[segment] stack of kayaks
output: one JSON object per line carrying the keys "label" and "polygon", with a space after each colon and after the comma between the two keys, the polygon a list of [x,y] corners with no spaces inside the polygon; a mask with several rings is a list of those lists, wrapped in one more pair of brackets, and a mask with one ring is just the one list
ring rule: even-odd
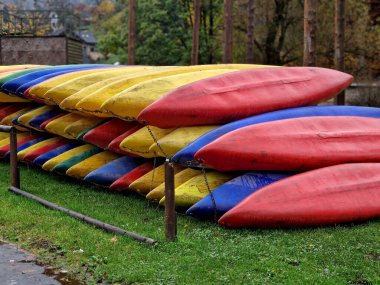
{"label": "stack of kayaks", "polygon": [[[176,206],[192,216],[202,219],[219,219],[220,224],[230,227],[293,227],[316,226],[364,220],[380,216],[380,191],[377,170],[380,166],[380,111],[376,108],[349,106],[314,106],[320,102],[330,99],[346,88],[352,81],[352,76],[334,70],[311,67],[276,67],[236,64],[152,67],[145,66],[81,65],[51,66],[14,66],[0,67],[0,123],[18,127],[18,156],[21,161],[37,164],[45,170],[83,180],[117,191],[133,191],[163,206],[165,201],[163,159],[169,158],[174,162]],[[9,157],[9,136],[0,133],[0,157]]]}

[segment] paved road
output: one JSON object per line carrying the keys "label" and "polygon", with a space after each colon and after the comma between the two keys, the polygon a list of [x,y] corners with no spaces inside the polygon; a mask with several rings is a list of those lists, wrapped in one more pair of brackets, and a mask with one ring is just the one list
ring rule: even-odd
{"label": "paved road", "polygon": [[61,284],[52,277],[47,276],[43,274],[44,268],[35,264],[35,260],[34,256],[28,253],[16,248],[15,246],[3,243],[0,240],[0,284],[3,285],[59,285]]}

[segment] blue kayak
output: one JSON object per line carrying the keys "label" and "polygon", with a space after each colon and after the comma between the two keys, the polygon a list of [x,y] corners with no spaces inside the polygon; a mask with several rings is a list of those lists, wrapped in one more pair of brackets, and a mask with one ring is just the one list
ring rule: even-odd
{"label": "blue kayak", "polygon": [[216,208],[214,210],[214,204],[212,200],[211,194],[205,197],[186,211],[186,214],[201,219],[213,219],[215,214],[218,218],[234,207],[244,199],[253,193],[267,185],[290,176],[290,174],[274,172],[249,172],[230,181],[216,188],[212,193],[215,203]]}
{"label": "blue kayak", "polygon": [[66,113],[63,110],[57,107],[57,108],[46,112],[39,115],[35,117],[29,121],[29,125],[37,129],[42,130],[40,126],[41,126],[42,123],[50,119],[63,113]]}
{"label": "blue kayak", "polygon": [[241,128],[251,125],[267,122],[286,119],[303,117],[322,116],[356,116],[365,117],[380,118],[380,108],[351,106],[311,106],[307,107],[294,108],[270,112],[254,116],[240,120],[224,125],[205,134],[174,155],[172,159],[175,163],[186,166],[197,167],[203,166],[200,163],[194,160],[195,153],[203,147],[227,133],[235,130]]}
{"label": "blue kayak", "polygon": [[91,172],[86,176],[85,176],[84,180],[95,184],[105,186],[109,186],[115,181],[121,177],[125,174],[131,171],[145,162],[147,160],[140,158],[134,158],[125,156],[112,161],[105,165]]}
{"label": "blue kayak", "polygon": [[[42,70],[36,71],[16,78],[8,81],[4,83],[1,87],[1,89],[8,93],[16,95],[21,95],[17,91],[19,87],[29,82],[50,74],[61,72],[66,72],[66,73],[70,72],[97,68],[105,66],[103,65],[95,65],[86,64],[82,65],[66,65],[61,66],[47,67]],[[21,96],[24,97],[22,91]],[[55,75],[58,76],[59,74]]]}
{"label": "blue kayak", "polygon": [[37,158],[32,162],[41,166],[46,162],[51,159],[57,156],[74,148],[79,146],[79,144],[74,142],[63,145],[57,148],[43,154],[37,157]]}

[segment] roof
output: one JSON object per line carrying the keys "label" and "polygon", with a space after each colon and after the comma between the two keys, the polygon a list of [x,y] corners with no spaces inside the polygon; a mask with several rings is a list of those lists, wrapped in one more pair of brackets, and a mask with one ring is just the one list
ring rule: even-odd
{"label": "roof", "polygon": [[82,31],[78,32],[74,32],[75,35],[79,37],[82,41],[88,44],[96,44],[97,42],[92,32],[86,31]]}

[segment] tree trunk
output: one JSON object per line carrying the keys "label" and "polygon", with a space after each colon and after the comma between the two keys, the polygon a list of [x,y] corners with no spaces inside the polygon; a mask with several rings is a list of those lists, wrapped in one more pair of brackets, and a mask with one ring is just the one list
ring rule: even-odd
{"label": "tree trunk", "polygon": [[209,28],[208,35],[210,43],[209,47],[210,46],[208,59],[208,63],[211,64],[213,63],[214,55],[214,47],[213,43],[214,29],[214,20],[213,5],[213,1],[211,0],[209,0]]}
{"label": "tree trunk", "polygon": [[136,19],[137,1],[135,0],[129,0],[129,13],[128,20],[129,24],[128,43],[128,64],[130,65],[134,65],[135,63],[135,53],[136,33]]}
{"label": "tree trunk", "polygon": [[316,10],[317,0],[305,0],[304,5],[304,51],[303,66],[316,66]]}
{"label": "tree trunk", "polygon": [[232,63],[233,59],[232,48],[233,39],[232,41],[232,16],[233,0],[224,0],[224,53],[223,62],[226,63]]}
{"label": "tree trunk", "polygon": [[[335,35],[334,44],[335,52],[334,57],[335,69],[342,71],[344,71],[344,55],[345,49],[344,45],[345,33],[345,0],[335,0]],[[345,94],[343,90],[335,99],[335,105],[345,105]]]}
{"label": "tree trunk", "polygon": [[254,63],[254,29],[255,9],[255,0],[249,0],[248,3],[248,7],[247,11],[248,15],[247,20],[247,63]]}
{"label": "tree trunk", "polygon": [[202,0],[194,0],[194,15],[193,34],[192,52],[191,55],[191,65],[197,65],[198,63],[199,49],[199,37],[200,21],[201,1]]}

